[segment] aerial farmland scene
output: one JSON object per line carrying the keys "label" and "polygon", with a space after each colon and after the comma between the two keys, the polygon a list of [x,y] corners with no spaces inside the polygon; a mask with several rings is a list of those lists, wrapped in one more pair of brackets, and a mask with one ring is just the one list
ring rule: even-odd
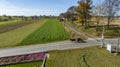
{"label": "aerial farmland scene", "polygon": [[120,67],[120,0],[0,0],[0,67]]}

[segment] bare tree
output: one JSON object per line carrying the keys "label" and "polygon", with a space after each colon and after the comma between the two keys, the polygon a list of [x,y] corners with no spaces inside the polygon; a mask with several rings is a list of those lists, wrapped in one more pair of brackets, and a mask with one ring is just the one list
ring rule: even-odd
{"label": "bare tree", "polygon": [[108,22],[107,20],[108,24],[108,29],[111,21],[112,23],[112,21],[117,13],[120,9],[120,0],[104,0],[103,4],[104,10],[103,8],[104,12],[103,14],[106,16],[107,16]]}
{"label": "bare tree", "polygon": [[74,6],[72,6],[68,8],[67,12],[69,12],[73,14],[77,13],[76,12],[76,8],[78,7]]}
{"label": "bare tree", "polygon": [[103,13],[103,7],[101,5],[97,5],[93,7],[92,12],[92,17],[93,15],[96,19],[96,27],[97,25],[96,30],[97,32],[99,24],[100,23],[100,19]]}
{"label": "bare tree", "polygon": [[72,6],[68,8],[67,12],[63,13],[60,14],[60,17],[62,17],[66,18],[71,21],[75,21],[76,19],[75,15],[76,17],[76,6]]}
{"label": "bare tree", "polygon": [[74,6],[72,6],[68,8],[67,12],[66,12],[69,17],[68,19],[72,21],[75,21],[76,19],[76,8],[78,7]]}

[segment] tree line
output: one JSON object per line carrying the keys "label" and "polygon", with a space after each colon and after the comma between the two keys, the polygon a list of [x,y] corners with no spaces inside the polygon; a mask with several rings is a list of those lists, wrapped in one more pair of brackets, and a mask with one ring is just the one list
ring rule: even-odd
{"label": "tree line", "polygon": [[47,16],[48,15],[44,15],[36,16],[38,15],[32,16],[23,16],[25,15],[21,16],[13,16],[3,15],[1,16],[0,17],[0,22],[12,20],[17,19],[29,20],[32,19],[33,20],[43,18],[55,18],[58,17],[53,15],[49,15]]}
{"label": "tree line", "polygon": [[108,30],[110,28],[110,24],[114,19],[116,16],[119,16],[120,6],[120,0],[104,0],[103,3],[93,5],[93,0],[80,0],[76,3],[78,3],[78,6],[72,6],[69,8],[68,8],[67,12],[63,13],[60,14],[60,18],[65,18],[70,21],[74,22],[75,21],[81,24],[82,24],[82,26],[86,28],[87,26],[88,28],[90,20],[92,17],[96,17],[97,23],[97,28],[99,24],[100,17],[106,17],[107,19],[107,24]]}

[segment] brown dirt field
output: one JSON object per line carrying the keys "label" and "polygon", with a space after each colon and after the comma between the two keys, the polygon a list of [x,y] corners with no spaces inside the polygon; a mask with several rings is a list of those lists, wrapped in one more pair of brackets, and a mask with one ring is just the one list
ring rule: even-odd
{"label": "brown dirt field", "polygon": [[[109,24],[112,25],[116,25],[120,26],[120,18],[116,18]],[[102,24],[107,25],[107,18],[101,18],[100,21],[100,25],[104,25]],[[92,18],[91,21],[94,21],[96,24],[96,18]]]}
{"label": "brown dirt field", "polygon": [[20,27],[27,25],[28,25],[35,22],[37,20],[31,20],[33,21],[28,21],[21,23],[12,25],[4,26],[0,26],[0,34],[3,33],[7,32],[11,30],[13,30]]}

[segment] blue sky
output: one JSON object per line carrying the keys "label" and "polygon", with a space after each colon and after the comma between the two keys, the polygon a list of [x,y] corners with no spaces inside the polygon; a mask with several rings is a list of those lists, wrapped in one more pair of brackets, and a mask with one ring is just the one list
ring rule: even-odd
{"label": "blue sky", "polygon": [[[0,0],[0,15],[5,15],[3,14],[10,15],[24,15],[28,16],[35,15],[59,15],[59,14],[64,12],[71,6],[75,6],[79,5],[77,3],[78,0]],[[98,4],[104,0],[93,0],[93,1],[94,4]]]}

